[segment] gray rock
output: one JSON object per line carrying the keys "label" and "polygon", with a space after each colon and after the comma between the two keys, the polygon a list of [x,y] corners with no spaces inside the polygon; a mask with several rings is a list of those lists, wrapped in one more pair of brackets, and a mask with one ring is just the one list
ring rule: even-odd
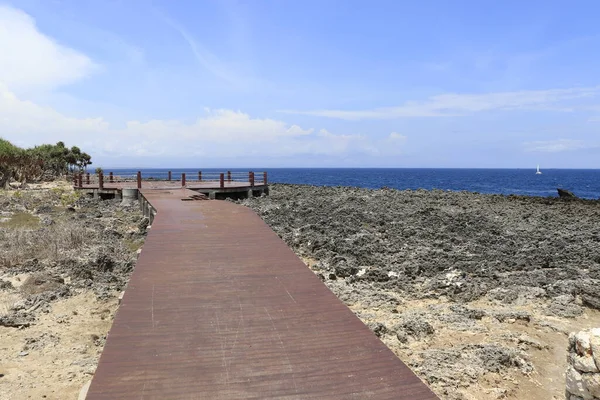
{"label": "gray rock", "polygon": [[416,314],[417,315],[409,315],[404,317],[402,322],[393,329],[397,332],[401,332],[400,336],[403,337],[408,336],[418,340],[422,339],[426,337],[435,333],[434,327],[420,315]]}
{"label": "gray rock", "polygon": [[600,372],[595,363],[594,359],[591,354],[587,354],[583,356],[580,356],[574,353],[569,353],[569,362],[578,372],[585,373],[585,372],[596,373]]}
{"label": "gray rock", "polygon": [[583,373],[582,376],[583,385],[589,394],[595,398],[600,398],[600,374],[596,373]]}
{"label": "gray rock", "polygon": [[570,191],[565,189],[557,188],[557,191],[560,198],[571,199],[577,199],[577,196]]}
{"label": "gray rock", "polygon": [[518,343],[533,347],[539,350],[547,349],[548,345],[539,341],[539,340],[533,338],[527,335],[520,335],[518,339]]}
{"label": "gray rock", "polygon": [[581,315],[583,312],[583,308],[575,303],[575,298],[571,295],[562,295],[553,299],[549,305],[546,308],[544,312],[547,315],[560,317],[567,318],[574,318]]}
{"label": "gray rock", "polygon": [[337,262],[334,268],[334,271],[335,275],[342,278],[349,277],[356,274],[358,272],[358,268],[354,265],[350,264],[347,260],[343,259]]}
{"label": "gray rock", "polygon": [[590,347],[592,351],[592,357],[594,360],[596,366],[600,371],[600,334],[596,334],[591,336],[590,341]]}
{"label": "gray rock", "polygon": [[388,331],[387,327],[383,324],[378,322],[375,322],[373,323],[366,324],[377,337],[380,337],[387,333],[388,333]]}
{"label": "gray rock", "polygon": [[580,292],[583,304],[591,308],[600,310],[600,281],[596,280],[589,280],[580,283],[578,288]]}
{"label": "gray rock", "polygon": [[567,392],[573,395],[581,397],[585,399],[590,399],[591,397],[585,387],[583,382],[582,375],[571,366],[568,366],[566,373],[566,388]]}
{"label": "gray rock", "polygon": [[501,322],[513,322],[518,320],[527,322],[531,322],[531,314],[525,311],[501,311],[492,313],[492,316]]}

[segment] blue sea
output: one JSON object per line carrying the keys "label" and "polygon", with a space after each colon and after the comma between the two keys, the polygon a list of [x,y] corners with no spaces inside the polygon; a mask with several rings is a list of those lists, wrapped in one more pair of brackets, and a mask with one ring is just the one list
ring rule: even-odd
{"label": "blue sea", "polygon": [[[268,168],[264,169],[252,168],[254,172],[267,170],[269,183],[284,183],[329,186],[351,186],[367,188],[377,188],[386,187],[398,189],[437,189],[457,191],[466,191],[495,194],[512,194],[532,196],[557,196],[557,188],[568,189],[581,198],[596,199],[600,198],[600,170],[556,169],[542,170],[542,175],[535,175],[535,169],[414,169],[400,168],[396,169],[362,168]],[[185,171],[191,177],[199,170],[206,174],[226,171],[220,169],[186,169],[171,169],[174,179]],[[141,169],[143,177],[166,178],[168,169]],[[130,169],[113,169],[105,168],[105,174],[111,171],[118,175],[133,175],[138,170]],[[239,168],[231,169],[232,173],[249,171]]]}

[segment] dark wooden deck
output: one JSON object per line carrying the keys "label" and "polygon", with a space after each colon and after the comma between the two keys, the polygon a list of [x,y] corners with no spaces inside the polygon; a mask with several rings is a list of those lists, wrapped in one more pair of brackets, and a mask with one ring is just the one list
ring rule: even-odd
{"label": "dark wooden deck", "polygon": [[142,189],[142,193],[158,211],[116,316],[86,399],[416,399],[433,399],[437,398],[296,256],[278,236],[250,209],[226,201],[180,201],[194,192],[183,189],[165,191]]}

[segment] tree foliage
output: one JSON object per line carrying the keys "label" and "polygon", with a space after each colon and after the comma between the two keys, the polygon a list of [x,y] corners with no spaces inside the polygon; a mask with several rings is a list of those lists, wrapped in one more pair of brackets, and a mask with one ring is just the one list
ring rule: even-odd
{"label": "tree foliage", "polygon": [[0,188],[5,186],[12,180],[20,181],[22,182],[41,179],[43,177],[56,177],[63,176],[76,171],[84,171],[88,166],[92,164],[91,156],[84,152],[77,146],[67,148],[63,142],[59,142],[54,145],[50,144],[45,144],[27,149],[23,149],[14,145],[5,139],[0,138]]}

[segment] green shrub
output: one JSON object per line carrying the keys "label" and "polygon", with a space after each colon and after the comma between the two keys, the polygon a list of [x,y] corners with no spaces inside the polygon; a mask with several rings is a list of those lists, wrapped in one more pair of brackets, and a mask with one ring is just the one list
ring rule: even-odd
{"label": "green shrub", "polygon": [[63,142],[59,142],[55,145],[45,144],[28,149],[23,149],[16,146],[4,139],[0,138],[0,188],[5,188],[11,180],[23,182],[34,180],[38,180],[45,176],[56,177],[66,175],[67,173],[76,171],[83,172],[88,166],[92,164],[91,158],[88,154],[83,152],[76,146],[67,148]]}

